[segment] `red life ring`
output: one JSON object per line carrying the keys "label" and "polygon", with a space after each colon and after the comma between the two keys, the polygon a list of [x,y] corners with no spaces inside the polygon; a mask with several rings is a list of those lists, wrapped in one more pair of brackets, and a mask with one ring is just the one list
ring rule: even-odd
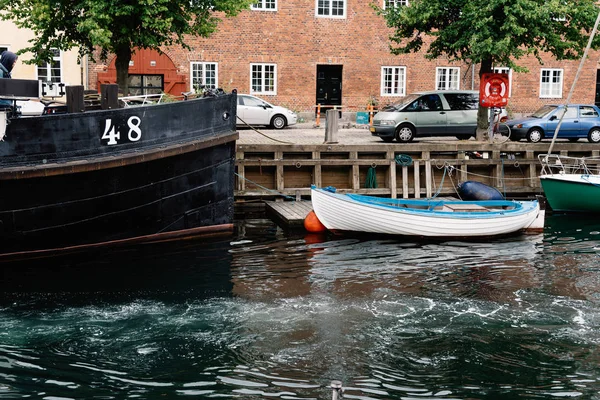
{"label": "red life ring", "polygon": [[492,73],[484,73],[481,78],[480,87],[480,106],[491,108],[506,107],[508,102],[509,84],[508,74]]}

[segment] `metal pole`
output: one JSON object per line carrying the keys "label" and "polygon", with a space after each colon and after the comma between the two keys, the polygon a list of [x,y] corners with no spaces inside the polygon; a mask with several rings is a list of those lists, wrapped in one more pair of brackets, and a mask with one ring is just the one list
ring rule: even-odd
{"label": "metal pole", "polygon": [[340,400],[343,398],[343,394],[342,382],[338,380],[335,380],[331,382],[330,386],[332,389],[332,400]]}
{"label": "metal pole", "polygon": [[566,113],[577,82],[584,63],[590,48],[598,27],[600,23],[600,12],[599,12],[592,31],[589,38],[588,43],[585,50],[579,66],[574,80],[567,98],[564,110],[561,116],[557,126],[550,146],[547,155],[551,154],[554,144],[563,120],[564,116]]}
{"label": "metal pole", "polygon": [[493,143],[494,137],[493,139],[494,133],[495,113],[495,107],[490,107],[492,108],[488,108],[490,114],[489,118],[488,135],[488,139],[490,143]]}

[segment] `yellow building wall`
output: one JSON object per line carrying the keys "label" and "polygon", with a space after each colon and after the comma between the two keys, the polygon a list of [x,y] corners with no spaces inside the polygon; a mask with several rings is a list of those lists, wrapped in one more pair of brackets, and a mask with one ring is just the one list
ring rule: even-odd
{"label": "yellow building wall", "polygon": [[[87,62],[78,63],[77,58],[77,50],[61,51],[61,66],[62,82],[68,85],[84,85],[87,89],[87,79],[86,68]],[[11,21],[0,21],[0,31],[2,34],[0,37],[0,47],[6,47],[11,51],[16,53],[19,50],[29,46],[28,41],[34,37],[33,31],[19,28]],[[29,65],[22,62],[32,58],[31,53],[26,53],[20,56],[12,72],[12,77],[16,79],[38,79],[36,65]]]}

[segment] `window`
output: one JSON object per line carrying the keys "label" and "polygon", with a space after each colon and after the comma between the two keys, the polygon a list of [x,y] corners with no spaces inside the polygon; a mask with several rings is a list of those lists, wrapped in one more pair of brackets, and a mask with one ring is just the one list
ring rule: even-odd
{"label": "window", "polygon": [[[567,108],[567,110],[563,118],[564,119],[576,119],[577,117],[578,112],[577,107],[569,107],[571,108]],[[556,114],[559,119],[562,114],[564,109],[564,108],[561,107],[557,113],[558,114]]]}
{"label": "window", "polygon": [[407,6],[409,5],[409,1],[407,0],[384,0],[384,9],[392,8],[396,8],[402,6]]}
{"label": "window", "polygon": [[581,118],[597,118],[598,116],[598,112],[593,107],[589,106],[581,106],[580,108],[580,112]]}
{"label": "window", "polygon": [[49,82],[62,82],[61,59],[61,52],[57,49],[51,49],[53,56],[52,61],[48,63],[43,63],[37,66],[37,70],[38,80]]}
{"label": "window", "polygon": [[406,76],[406,67],[400,67],[384,66],[381,70],[381,96],[405,96]]}
{"label": "window", "polygon": [[203,86],[214,89],[217,88],[218,82],[218,71],[217,64],[215,63],[192,62],[190,69],[191,73],[191,77],[190,81],[191,87],[190,89],[193,91],[199,90]]}
{"label": "window", "polygon": [[163,75],[151,75],[129,74],[129,95],[138,95],[157,94],[161,94],[164,88],[163,85]]}
{"label": "window", "polygon": [[264,102],[256,98],[248,96],[239,95],[238,98],[238,105],[242,105],[254,107],[262,107],[266,104]]}
{"label": "window", "polygon": [[478,96],[472,94],[464,93],[445,93],[444,95],[449,105],[451,110],[473,110],[478,109],[479,102],[478,100]]}
{"label": "window", "polygon": [[503,73],[508,75],[509,88],[509,92],[508,97],[512,97],[512,69],[511,69],[507,67],[497,67],[492,69],[492,72],[497,73]]}
{"label": "window", "polygon": [[562,98],[562,79],[563,69],[542,69],[540,79],[540,98]]}
{"label": "window", "polygon": [[9,50],[9,47],[5,45],[0,45],[0,54],[1,54],[5,51]]}
{"label": "window", "polygon": [[441,100],[438,94],[430,94],[426,95],[420,97],[412,103],[405,109],[408,111],[441,111],[443,108]]}
{"label": "window", "polygon": [[436,90],[457,90],[460,88],[459,81],[460,72],[460,68],[456,67],[440,67],[436,69]]}
{"label": "window", "polygon": [[277,10],[277,4],[276,0],[258,0],[253,4],[251,5],[251,9],[254,10],[275,11]]}
{"label": "window", "polygon": [[274,96],[276,93],[276,64],[251,64],[251,93],[273,94]]}
{"label": "window", "polygon": [[316,0],[316,15],[322,17],[341,18],[345,18],[346,10],[346,0]]}

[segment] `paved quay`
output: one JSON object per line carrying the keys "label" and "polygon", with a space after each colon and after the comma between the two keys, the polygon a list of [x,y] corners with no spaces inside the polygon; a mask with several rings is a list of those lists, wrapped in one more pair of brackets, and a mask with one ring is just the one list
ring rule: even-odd
{"label": "paved quay", "polygon": [[[277,130],[259,127],[255,128],[242,127],[238,127],[239,138],[237,142],[238,145],[279,144],[298,145],[313,145],[324,144],[325,140],[325,122],[321,123],[320,127],[316,127],[314,121],[289,126],[281,130]],[[368,125],[357,125],[353,123],[340,123],[337,135],[337,144],[346,145],[371,145],[375,144],[388,145],[379,138],[371,135]],[[449,137],[437,138],[430,137],[426,138],[414,138],[414,143],[441,143],[452,142],[457,143],[460,141],[454,137]],[[411,145],[409,144],[402,144],[395,141],[392,144],[401,145]],[[473,137],[468,143],[477,143]]]}

